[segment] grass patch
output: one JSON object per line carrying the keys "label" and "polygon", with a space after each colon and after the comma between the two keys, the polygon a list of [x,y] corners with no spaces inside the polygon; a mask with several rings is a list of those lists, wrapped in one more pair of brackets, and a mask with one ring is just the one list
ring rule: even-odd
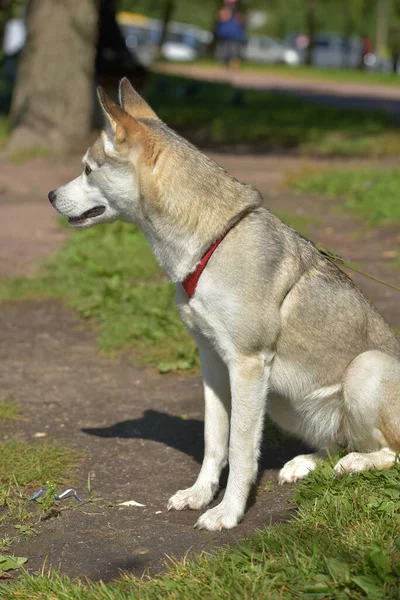
{"label": "grass patch", "polygon": [[25,161],[36,158],[44,158],[49,156],[51,152],[50,147],[42,145],[39,145],[31,147],[25,149],[15,150],[7,154],[7,158],[12,162],[19,165],[24,163]]}
{"label": "grass patch", "polygon": [[346,156],[354,155],[367,156],[380,156],[397,154],[400,150],[399,126],[395,118],[382,112],[353,110],[308,103],[292,95],[280,95],[256,91],[242,91],[239,99],[237,91],[228,85],[190,80],[180,77],[156,74],[152,78],[144,93],[149,102],[167,124],[192,138],[194,142],[205,144],[231,143],[262,144],[270,147],[295,149],[302,154],[325,156],[333,155]]}
{"label": "grass patch", "polygon": [[10,396],[0,401],[0,421],[11,420],[16,420],[21,417],[21,413],[20,409],[13,396]]}
{"label": "grass patch", "polygon": [[73,231],[69,241],[44,268],[41,275],[34,279],[21,278],[12,280],[0,279],[0,300],[8,300],[50,297],[60,297],[83,317],[92,320],[98,328],[100,351],[109,352],[130,348],[135,349],[135,356],[143,362],[157,365],[164,372],[174,369],[187,370],[199,364],[195,345],[181,322],[174,300],[175,286],[166,280],[153,255],[149,245],[140,230],[131,224],[115,223],[78,232]]}
{"label": "grass patch", "polygon": [[3,588],[9,600],[17,600],[28,597],[32,600],[47,600],[51,598],[90,600],[153,600],[161,598],[175,600],[190,598],[194,600],[213,599],[283,599],[292,598],[352,600],[361,600],[366,597],[378,600],[392,600],[399,598],[400,556],[400,512],[399,466],[389,471],[363,473],[354,477],[334,478],[330,464],[324,464],[297,488],[295,495],[298,508],[292,522],[270,526],[233,548],[224,548],[212,554],[204,554],[196,559],[172,565],[168,574],[152,580],[139,580],[129,575],[108,584],[78,582],[53,572],[37,578],[25,574],[18,583]]}
{"label": "grass patch", "polygon": [[0,150],[5,143],[9,135],[10,131],[8,118],[4,115],[0,115]]}
{"label": "grass patch", "polygon": [[275,214],[285,223],[290,227],[305,236],[309,235],[310,226],[316,226],[321,223],[321,220],[312,216],[294,215],[283,213],[279,211],[275,211]]}
{"label": "grass patch", "polygon": [[23,487],[42,485],[47,481],[63,482],[73,468],[79,464],[80,460],[79,452],[67,446],[63,446],[55,442],[47,441],[30,444],[18,439],[12,439],[0,444],[0,485],[7,487],[13,484]]}
{"label": "grass patch", "polygon": [[[6,552],[12,544],[18,533],[22,535],[30,535],[34,533],[34,524],[41,518],[33,503],[28,504],[27,499],[32,492],[46,485],[54,488],[55,484],[62,483],[70,476],[72,471],[81,462],[81,454],[75,449],[50,441],[30,444],[15,438],[0,444],[0,552]],[[14,525],[16,536],[9,536],[9,531],[4,532],[4,526],[8,526],[8,531],[10,523]],[[54,497],[46,499],[49,505],[54,504]],[[40,507],[42,514],[47,506],[44,504]],[[0,577],[2,568],[0,563]]]}
{"label": "grass patch", "polygon": [[[254,72],[265,73],[266,75],[283,76],[298,79],[313,79],[317,80],[356,83],[362,83],[368,85],[382,85],[399,86],[399,75],[390,73],[364,70],[364,71],[353,69],[327,68],[303,65],[293,67],[286,65],[273,64],[269,65],[253,62],[243,62],[240,70],[246,72]],[[217,69],[221,69],[220,65],[217,61],[210,59],[197,61],[194,65],[199,66],[215,67]]]}
{"label": "grass patch", "polygon": [[400,223],[400,172],[395,169],[385,169],[362,168],[350,170],[344,169],[323,170],[310,173],[292,175],[289,180],[289,184],[296,193],[323,194],[331,198],[341,197],[344,209],[362,216],[369,225],[376,225],[388,223]]}

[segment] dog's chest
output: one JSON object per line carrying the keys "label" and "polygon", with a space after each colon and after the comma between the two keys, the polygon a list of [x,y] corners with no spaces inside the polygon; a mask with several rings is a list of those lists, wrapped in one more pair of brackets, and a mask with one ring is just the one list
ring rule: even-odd
{"label": "dog's chest", "polygon": [[218,308],[218,304],[210,296],[208,300],[205,296],[195,297],[189,300],[185,292],[177,291],[176,300],[181,317],[186,327],[196,335],[200,333],[202,336],[206,337],[222,358],[228,357],[232,350],[232,341],[226,326],[227,323],[225,319],[221,318],[221,312]]}

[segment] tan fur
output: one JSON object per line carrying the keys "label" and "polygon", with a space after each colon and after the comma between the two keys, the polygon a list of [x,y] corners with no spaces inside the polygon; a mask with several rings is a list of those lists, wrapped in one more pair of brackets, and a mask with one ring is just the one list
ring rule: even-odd
{"label": "tan fur", "polygon": [[[205,401],[205,455],[199,477],[192,487],[177,492],[169,499],[169,509],[203,508],[214,498],[221,470],[229,459],[229,482],[222,502],[199,517],[196,526],[211,530],[235,527],[243,517],[251,485],[255,481],[265,411],[283,428],[314,446],[318,453],[298,456],[284,466],[279,475],[279,483],[292,482],[306,476],[326,453],[345,448],[350,452],[335,465],[336,474],[392,467],[400,446],[400,344],[392,330],[352,281],[313,247],[261,205],[260,194],[250,186],[239,182],[160,121],[125,79],[120,86],[120,107],[98,92],[107,120],[106,130],[83,158],[93,171],[57,189],[54,207],[77,228],[121,218],[139,224],[168,277],[177,284],[176,300],[180,314],[199,347],[202,364]],[[237,221],[215,251],[199,279],[195,295],[190,299],[180,283],[194,270],[209,246]]]}
{"label": "tan fur", "polygon": [[121,107],[131,116],[137,119],[151,119],[160,120],[156,114],[147,103],[132,87],[129,81],[125,78],[121,81],[119,97]]}

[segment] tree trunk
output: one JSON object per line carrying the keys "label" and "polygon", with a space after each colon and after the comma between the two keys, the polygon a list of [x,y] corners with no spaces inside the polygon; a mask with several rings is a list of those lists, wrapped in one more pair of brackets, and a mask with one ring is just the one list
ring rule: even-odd
{"label": "tree trunk", "polygon": [[218,18],[218,13],[221,6],[221,0],[214,0],[212,19],[210,27],[210,30],[213,36],[207,48],[207,56],[211,58],[215,58],[217,43],[216,30]]}
{"label": "tree trunk", "polygon": [[11,13],[11,0],[0,0],[0,55],[2,54],[4,39],[5,30],[7,22],[10,17]]}
{"label": "tree trunk", "polygon": [[22,55],[11,107],[11,121],[14,128],[8,147],[8,151],[23,150],[32,150],[45,147],[57,152],[67,151],[79,145],[89,133],[92,114],[94,69],[97,37],[98,7],[98,0],[30,0],[27,17],[27,42]]}
{"label": "tree trunk", "polygon": [[307,48],[305,63],[307,65],[312,65],[313,51],[315,41],[316,25],[316,0],[306,0],[306,31],[308,38],[309,42]]}
{"label": "tree trunk", "polygon": [[162,48],[167,36],[169,23],[173,12],[175,7],[175,0],[165,0],[162,21],[162,28],[160,38],[158,43],[157,54],[160,59],[162,56]]}

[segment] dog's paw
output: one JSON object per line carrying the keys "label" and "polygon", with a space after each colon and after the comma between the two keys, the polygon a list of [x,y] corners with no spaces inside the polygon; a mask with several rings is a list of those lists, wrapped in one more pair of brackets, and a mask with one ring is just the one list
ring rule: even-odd
{"label": "dog's paw", "polygon": [[281,486],[285,483],[293,483],[307,476],[310,472],[316,468],[317,464],[313,457],[309,455],[300,455],[287,462],[279,472],[278,481]]}
{"label": "dog's paw", "polygon": [[182,510],[186,508],[192,509],[194,510],[203,508],[211,502],[213,498],[215,490],[211,486],[207,488],[194,485],[191,487],[177,492],[169,499],[167,507],[169,511],[172,509],[178,510]]}
{"label": "dog's paw", "polygon": [[243,514],[239,514],[226,506],[223,501],[219,505],[207,511],[199,518],[194,527],[198,529],[205,529],[211,531],[220,531],[224,529],[231,529],[237,526],[243,517]]}
{"label": "dog's paw", "polygon": [[375,468],[373,462],[369,459],[367,454],[363,454],[354,452],[348,454],[342,458],[338,461],[334,468],[336,475],[340,476],[346,473],[353,474],[363,471],[371,470]]}

